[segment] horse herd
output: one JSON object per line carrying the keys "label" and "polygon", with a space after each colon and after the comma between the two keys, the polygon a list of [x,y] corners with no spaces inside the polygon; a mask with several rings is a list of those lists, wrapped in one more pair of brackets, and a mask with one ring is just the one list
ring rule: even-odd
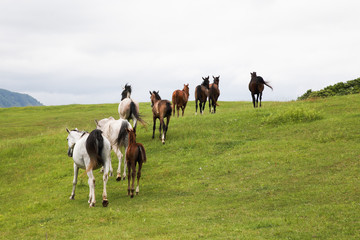
{"label": "horse herd", "polygon": [[[96,129],[89,133],[85,131],[80,131],[76,128],[73,130],[65,129],[68,133],[68,156],[73,158],[74,162],[73,166],[74,170],[73,187],[70,199],[74,199],[79,168],[85,169],[88,176],[89,192],[89,206],[94,207],[96,202],[95,199],[95,181],[93,170],[102,167],[103,175],[103,185],[102,204],[104,207],[108,206],[106,187],[109,175],[112,176],[113,172],[111,161],[111,149],[115,152],[119,161],[116,181],[124,180],[128,175],[128,195],[133,199],[134,193],[139,194],[139,182],[141,175],[142,164],[146,162],[146,154],[144,146],[140,143],[136,143],[136,131],[137,123],[146,124],[139,114],[139,104],[135,101],[131,99],[131,86],[126,84],[122,93],[122,98],[118,108],[119,117],[118,121],[112,117],[96,120]],[[168,100],[162,100],[159,95],[159,91],[149,91],[153,116],[153,131],[152,138],[155,138],[156,119],[159,119],[160,123],[159,131],[161,140],[164,145],[171,115],[175,116],[175,107],[177,110],[177,115],[179,118],[179,109],[181,108],[183,117],[189,96],[189,84],[184,84],[183,90],[175,90],[172,95],[172,103]],[[220,94],[219,86],[220,76],[214,77],[211,85],[208,77],[202,77],[203,82],[195,88],[195,103],[196,107],[195,114],[197,114],[198,102],[200,112],[202,115],[208,98],[209,103],[209,113],[216,113],[217,100]],[[260,108],[264,85],[273,88],[259,76],[254,71],[251,75],[251,80],[249,84],[249,89],[251,93],[254,107],[258,107],[258,100],[260,96]],[[121,176],[121,163],[122,157],[124,160],[124,170]],[[120,150],[121,146],[125,148],[124,158]],[[137,181],[136,192],[134,185],[135,177],[137,177]],[[133,122],[133,127],[129,122],[131,118]],[[138,165],[138,170],[136,173],[136,165]]]}

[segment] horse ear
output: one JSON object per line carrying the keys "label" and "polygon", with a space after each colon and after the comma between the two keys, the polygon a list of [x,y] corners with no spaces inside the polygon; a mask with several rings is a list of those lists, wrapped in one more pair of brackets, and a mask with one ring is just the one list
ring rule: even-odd
{"label": "horse ear", "polygon": [[66,130],[69,134],[70,132],[68,128],[67,127]]}
{"label": "horse ear", "polygon": [[214,75],[213,77],[212,75],[213,79],[215,79]]}
{"label": "horse ear", "polygon": [[151,91],[149,91],[150,95],[152,95]]}
{"label": "horse ear", "polygon": [[157,94],[159,94],[159,91],[157,91]]}

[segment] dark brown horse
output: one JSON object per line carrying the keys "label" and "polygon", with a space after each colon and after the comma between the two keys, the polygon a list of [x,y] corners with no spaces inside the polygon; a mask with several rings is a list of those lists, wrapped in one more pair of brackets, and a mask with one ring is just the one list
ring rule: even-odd
{"label": "dark brown horse", "polygon": [[[142,164],[146,162],[146,154],[144,146],[140,143],[136,143],[136,138],[135,133],[133,129],[127,129],[129,141],[129,144],[126,153],[127,164],[128,170],[128,195],[130,195],[132,199],[134,196],[134,184],[136,173],[136,165],[138,164],[137,180],[136,195],[138,195],[139,191],[139,181],[141,176],[141,172]],[[132,180],[131,187],[130,186],[130,180]]]}
{"label": "dark brown horse", "polygon": [[213,82],[214,83],[210,84],[209,93],[209,112],[211,113],[213,107],[213,113],[217,112],[216,111],[216,106],[218,106],[217,101],[220,94],[219,85],[219,80],[220,76],[216,77],[213,76]]}
{"label": "dark brown horse", "polygon": [[[261,76],[257,76],[256,73],[257,72],[250,73],[251,75],[251,79],[249,85],[249,89],[251,93],[253,104],[254,108],[258,107],[258,102],[260,96],[260,106],[261,108],[262,93],[264,89],[264,85],[265,85],[272,89],[273,91],[273,89]],[[257,95],[256,100],[255,99],[255,95]],[[256,101],[256,105],[255,103]]]}
{"label": "dark brown horse", "polygon": [[203,83],[195,88],[195,98],[196,110],[195,114],[197,114],[198,104],[198,100],[199,102],[200,112],[202,115],[205,108],[205,105],[207,100],[209,87],[209,76],[205,78],[203,77],[202,76],[203,82]]}
{"label": "dark brown horse", "polygon": [[[151,96],[150,96],[153,115],[153,133],[152,138],[154,138],[156,125],[156,119],[159,118],[160,122],[159,133],[160,131],[160,136],[162,140],[162,143],[165,144],[166,133],[167,133],[169,123],[172,112],[172,109],[170,101],[166,100],[161,100],[161,98],[158,93],[158,92],[153,91],[153,92],[149,91]],[[164,119],[167,118],[167,122],[165,125]],[[161,129],[163,129],[163,134],[161,134]]]}
{"label": "dark brown horse", "polygon": [[172,95],[173,112],[173,116],[175,116],[175,107],[176,105],[177,113],[178,118],[179,116],[179,108],[183,109],[182,110],[182,116],[184,116],[184,111],[186,107],[188,101],[189,95],[189,84],[184,84],[184,86],[183,90],[175,90]]}

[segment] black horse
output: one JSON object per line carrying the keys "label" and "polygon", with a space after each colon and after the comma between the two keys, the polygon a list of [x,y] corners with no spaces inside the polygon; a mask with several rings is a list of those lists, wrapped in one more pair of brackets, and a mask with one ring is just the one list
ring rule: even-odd
{"label": "black horse", "polygon": [[[264,85],[265,85],[272,89],[273,91],[273,89],[261,76],[257,76],[256,72],[250,73],[251,75],[251,79],[249,85],[249,89],[251,93],[253,104],[254,108],[258,107],[258,102],[260,96],[260,106],[261,108],[262,93],[264,89]],[[255,99],[255,95],[257,95],[256,100]],[[256,106],[255,104],[256,101]]]}
{"label": "black horse", "polygon": [[205,108],[205,105],[208,97],[209,85],[209,76],[205,78],[203,77],[202,76],[203,82],[203,83],[195,88],[195,98],[196,110],[195,114],[197,114],[198,104],[198,100],[199,102],[200,112],[202,115]]}

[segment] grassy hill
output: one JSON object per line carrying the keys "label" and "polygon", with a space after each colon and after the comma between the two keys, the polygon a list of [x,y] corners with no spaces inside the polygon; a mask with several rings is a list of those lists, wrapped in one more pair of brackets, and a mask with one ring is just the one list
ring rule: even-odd
{"label": "grassy hill", "polygon": [[32,97],[27,94],[23,94],[9,91],[4,89],[0,89],[0,107],[15,107],[34,106],[44,106],[39,101]]}
{"label": "grassy hill", "polygon": [[[0,109],[0,185],[0,239],[7,239],[331,239],[359,239],[360,187],[359,175],[360,145],[360,94],[307,101],[279,102],[264,102],[262,109],[253,109],[251,102],[220,102],[216,115],[208,114],[208,105],[203,116],[194,116],[194,103],[190,102],[183,118],[171,118],[167,141],[164,146],[159,139],[152,140],[152,116],[149,102],[140,104],[140,110],[149,125],[147,129],[139,126],[137,141],[143,143],[147,152],[148,159],[143,168],[139,195],[132,200],[126,195],[127,181],[116,182],[114,177],[110,178],[108,186],[109,207],[101,207],[102,175],[95,171],[97,206],[89,210],[87,177],[80,172],[75,200],[69,200],[72,186],[73,170],[72,159],[67,156],[66,127],[91,130],[95,127],[94,120],[110,116],[117,117],[117,104],[93,105],[78,105]],[[116,157],[112,154],[113,168],[117,168]]]}

